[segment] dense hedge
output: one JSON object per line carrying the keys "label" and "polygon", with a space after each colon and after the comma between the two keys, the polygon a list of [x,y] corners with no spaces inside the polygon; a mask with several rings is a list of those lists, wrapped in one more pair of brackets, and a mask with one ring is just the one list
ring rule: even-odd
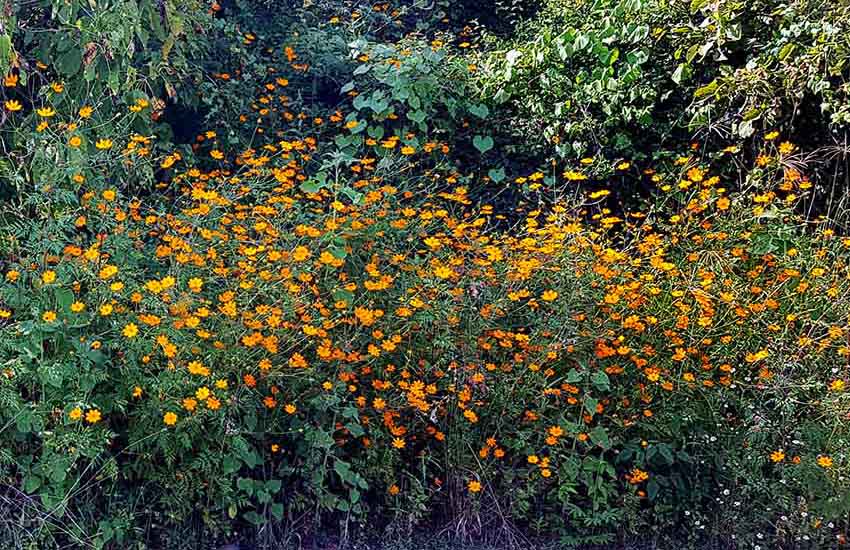
{"label": "dense hedge", "polygon": [[[35,2],[4,15],[3,162],[0,262],[0,472],[1,534],[13,547],[190,548],[240,540],[281,548],[326,535],[342,543],[386,535],[402,541],[428,530],[451,539],[510,547],[604,543],[635,537],[685,548],[716,541],[739,547],[831,547],[844,541],[848,527],[850,301],[850,241],[833,215],[845,199],[828,195],[778,113],[765,108],[744,136],[699,141],[672,120],[758,101],[757,90],[723,97],[733,77],[706,52],[672,63],[665,43],[692,44],[702,21],[722,16],[726,30],[770,5],[616,3],[545,3],[538,11],[498,6],[516,29],[502,39],[458,17],[462,3],[308,3],[269,19],[269,4],[241,3]],[[844,49],[801,47],[816,31],[841,27],[838,12],[801,2],[787,7],[806,16],[799,54],[842,72]],[[756,25],[732,45],[763,61],[779,39]],[[841,82],[831,80],[798,101],[821,101],[844,93]],[[561,147],[579,126],[594,135],[598,145]],[[784,84],[792,84],[791,52],[779,57]],[[588,104],[577,127],[574,105],[558,109],[556,99]],[[836,130],[843,124],[837,104],[822,111]],[[578,22],[556,37],[549,30],[581,16]],[[669,98],[670,119],[655,116]],[[518,140],[522,132],[540,132],[540,139]]]}

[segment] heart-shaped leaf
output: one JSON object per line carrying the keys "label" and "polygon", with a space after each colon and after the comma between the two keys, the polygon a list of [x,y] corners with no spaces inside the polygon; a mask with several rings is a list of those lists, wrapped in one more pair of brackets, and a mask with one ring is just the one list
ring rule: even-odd
{"label": "heart-shaped leaf", "polygon": [[493,138],[489,136],[484,136],[476,135],[473,140],[473,145],[479,152],[483,154],[493,148],[494,142]]}
{"label": "heart-shaped leaf", "polygon": [[484,103],[479,105],[473,105],[469,107],[469,112],[479,118],[482,119],[486,118],[489,114],[489,109]]}
{"label": "heart-shaped leaf", "polygon": [[496,183],[499,183],[505,179],[505,170],[501,167],[497,169],[492,169],[488,171],[488,175],[491,180]]}

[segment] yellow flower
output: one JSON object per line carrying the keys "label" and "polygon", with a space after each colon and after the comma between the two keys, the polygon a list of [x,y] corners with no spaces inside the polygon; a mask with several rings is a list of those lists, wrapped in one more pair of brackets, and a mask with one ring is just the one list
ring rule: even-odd
{"label": "yellow flower", "polygon": [[74,148],[78,148],[82,144],[82,140],[80,136],[75,135],[70,138],[68,143],[70,147]]}
{"label": "yellow flower", "polygon": [[99,312],[101,316],[106,316],[110,315],[113,311],[113,307],[112,305],[107,303],[108,304],[104,304],[99,308]]}
{"label": "yellow flower", "polygon": [[42,318],[45,322],[50,323],[54,322],[55,321],[57,317],[55,312],[51,310],[47,311],[45,311],[42,316]]}
{"label": "yellow flower", "polygon": [[75,302],[71,304],[70,308],[72,312],[77,313],[82,312],[85,308],[85,304],[81,302],[77,301],[75,301]]}
{"label": "yellow flower", "polygon": [[841,391],[845,388],[845,384],[844,380],[839,379],[835,379],[830,385],[830,389],[837,392]]}
{"label": "yellow flower", "polygon": [[188,288],[194,292],[201,292],[203,284],[203,281],[199,278],[191,278],[188,282]]}
{"label": "yellow flower", "polygon": [[635,485],[639,484],[649,478],[649,474],[646,472],[635,467],[626,477],[630,483]]}
{"label": "yellow flower", "polygon": [[56,273],[51,270],[47,270],[49,271],[45,271],[42,275],[42,281],[46,284],[50,284],[56,281]]}
{"label": "yellow flower", "polygon": [[92,114],[94,109],[90,106],[83,106],[79,111],[79,115],[80,117],[85,119],[89,118]]}
{"label": "yellow flower", "polygon": [[775,463],[776,463],[780,462],[784,460],[785,456],[784,452],[780,450],[779,450],[772,452],[770,455],[770,460]]}
{"label": "yellow flower", "polygon": [[112,140],[104,138],[100,138],[95,144],[96,149],[105,150],[111,148],[113,144]]}
{"label": "yellow flower", "polygon": [[106,280],[112,277],[118,273],[118,267],[110,264],[103,267],[99,272],[98,277],[103,280]]}
{"label": "yellow flower", "polygon": [[200,388],[196,391],[195,396],[198,400],[206,400],[210,395],[210,390],[205,386]]}
{"label": "yellow flower", "polygon": [[137,398],[141,397],[143,393],[143,389],[139,386],[135,386],[132,392],[132,397]]}
{"label": "yellow flower", "polygon": [[163,421],[166,425],[171,426],[175,425],[178,419],[177,415],[173,412],[169,412],[171,411],[165,413],[163,417]]}
{"label": "yellow flower", "polygon": [[310,257],[310,251],[306,247],[302,246],[297,246],[294,250],[292,254],[293,259],[298,262],[303,261]]}
{"label": "yellow flower", "polygon": [[453,271],[449,267],[445,266],[439,266],[434,269],[434,275],[439,278],[444,279],[448,279],[453,275]]}
{"label": "yellow flower", "polygon": [[795,145],[789,142],[785,141],[780,144],[778,148],[780,155],[787,155],[791,153],[796,149]]}
{"label": "yellow flower", "polygon": [[82,418],[82,409],[78,407],[73,408],[69,413],[69,417],[72,421],[76,421]]}
{"label": "yellow flower", "polygon": [[482,487],[481,483],[476,480],[472,480],[468,482],[467,487],[470,493],[477,493],[481,491]]}
{"label": "yellow flower", "polygon": [[11,112],[15,112],[19,111],[23,109],[23,105],[19,101],[15,100],[7,100],[4,105],[7,110]]}
{"label": "yellow flower", "polygon": [[833,463],[833,461],[831,457],[824,455],[822,455],[818,457],[817,461],[818,465],[824,468],[828,468],[832,467]]}
{"label": "yellow flower", "polygon": [[198,361],[191,361],[187,366],[190,374],[204,376],[209,376],[210,372],[209,368],[205,367]]}
{"label": "yellow flower", "polygon": [[54,109],[50,107],[43,107],[36,110],[36,111],[38,115],[44,118],[49,118],[55,116],[56,113]]}
{"label": "yellow flower", "polygon": [[97,409],[91,409],[86,413],[85,418],[88,423],[94,424],[101,420],[102,418],[101,412]]}
{"label": "yellow flower", "polygon": [[123,335],[128,338],[135,338],[138,334],[138,326],[133,323],[128,323],[124,328],[122,332]]}
{"label": "yellow flower", "polygon": [[541,297],[544,301],[554,301],[558,296],[558,292],[557,292],[553,290],[547,290],[545,291],[544,291]]}
{"label": "yellow flower", "polygon": [[392,444],[394,448],[399,449],[400,449],[404,448],[406,444],[404,440],[396,436],[393,440]]}

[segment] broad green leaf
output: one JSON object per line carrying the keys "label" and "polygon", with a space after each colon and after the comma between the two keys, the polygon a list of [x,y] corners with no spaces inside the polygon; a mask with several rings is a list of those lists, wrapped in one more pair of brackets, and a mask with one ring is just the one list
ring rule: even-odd
{"label": "broad green leaf", "polygon": [[494,141],[492,137],[488,136],[484,136],[476,135],[473,139],[473,145],[479,152],[483,154],[492,149],[494,145]]}
{"label": "broad green leaf", "polygon": [[488,171],[488,177],[495,183],[499,183],[504,180],[506,175],[504,169],[500,167],[496,169],[492,169]]}

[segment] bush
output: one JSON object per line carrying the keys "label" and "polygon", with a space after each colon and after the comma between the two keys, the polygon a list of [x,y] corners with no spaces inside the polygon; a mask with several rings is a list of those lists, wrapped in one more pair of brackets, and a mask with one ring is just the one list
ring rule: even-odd
{"label": "bush", "polygon": [[[559,156],[579,157],[590,151],[631,157],[645,155],[653,143],[668,143],[685,129],[705,131],[706,135],[750,137],[759,130],[768,131],[782,127],[809,142],[814,135],[822,137],[819,146],[833,143],[832,129],[846,132],[845,94],[848,8],[840,3],[819,1],[783,2],[692,2],[688,4],[640,0],[584,3],[550,1],[520,33],[485,54],[480,74],[485,96],[516,106],[518,128],[546,139],[531,144],[553,150]],[[800,111],[813,120],[797,121]]]}
{"label": "bush", "polygon": [[[155,97],[135,88],[110,96],[71,94],[61,81],[50,82],[16,105],[15,86],[7,87],[4,180],[12,185],[3,204],[0,298],[0,471],[5,484],[3,529],[18,546],[197,547],[244,538],[271,548],[325,532],[344,542],[378,533],[404,538],[438,528],[458,539],[526,547],[526,537],[562,548],[641,536],[685,547],[715,542],[741,545],[834,546],[848,526],[848,332],[850,325],[850,242],[831,221],[797,214],[816,199],[815,187],[799,163],[799,147],[773,132],[753,138],[754,159],[738,145],[715,149],[686,145],[680,153],[647,149],[643,157],[611,162],[602,154],[521,171],[504,141],[504,111],[471,96],[470,66],[450,37],[408,37],[390,46],[356,30],[402,19],[387,10],[324,21],[324,6],[285,21],[303,28],[250,27],[251,18],[223,23],[208,38],[221,54],[198,62],[209,71],[195,92],[210,116],[185,149],[174,146],[151,118]],[[342,87],[336,100],[315,92],[322,81]],[[622,188],[637,181],[647,193],[624,198]]]}

